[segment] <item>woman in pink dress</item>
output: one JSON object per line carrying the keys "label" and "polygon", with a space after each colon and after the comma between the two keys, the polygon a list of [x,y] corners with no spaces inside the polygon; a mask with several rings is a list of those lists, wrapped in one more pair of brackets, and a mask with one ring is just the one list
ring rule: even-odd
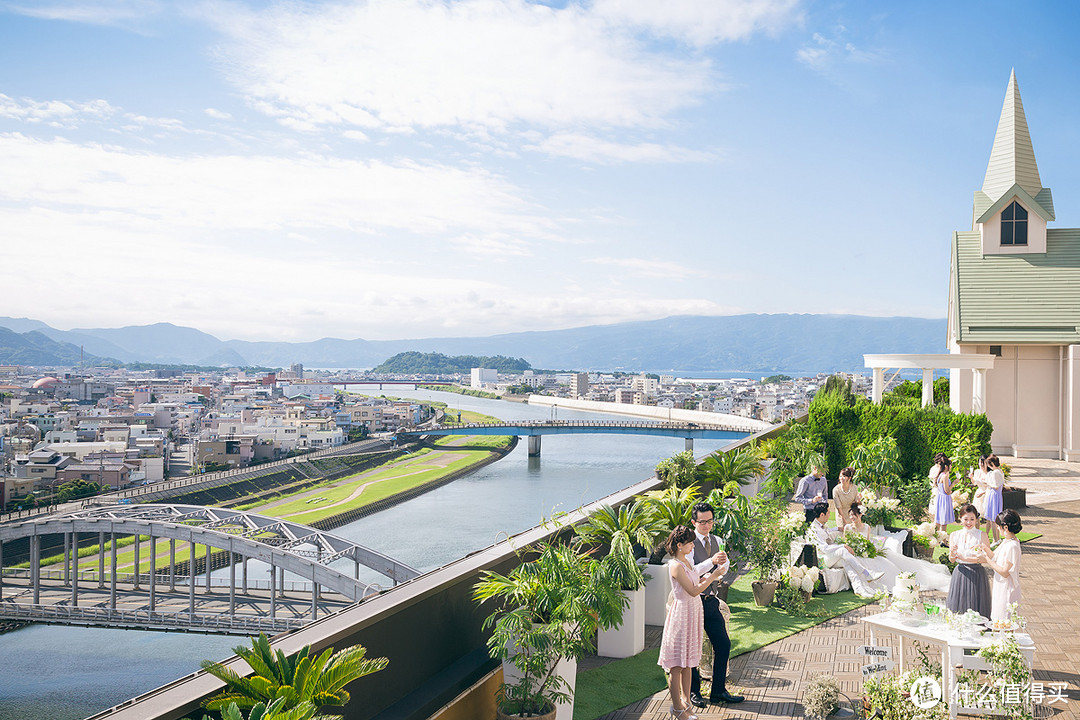
{"label": "woman in pink dress", "polygon": [[667,565],[671,581],[673,599],[665,619],[658,664],[670,673],[669,688],[673,704],[669,711],[671,716],[681,720],[697,720],[697,716],[692,714],[689,700],[691,689],[691,670],[700,663],[704,633],[704,615],[702,603],[698,597],[712,582],[720,577],[727,565],[719,566],[701,580],[694,571],[690,556],[694,548],[695,532],[687,526],[679,526],[672,531],[666,542],[668,553],[674,558]]}

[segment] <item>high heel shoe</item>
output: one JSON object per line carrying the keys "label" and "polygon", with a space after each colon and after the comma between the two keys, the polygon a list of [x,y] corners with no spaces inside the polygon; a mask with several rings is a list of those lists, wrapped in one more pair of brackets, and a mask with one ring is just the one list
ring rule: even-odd
{"label": "high heel shoe", "polygon": [[693,707],[688,707],[683,710],[676,716],[677,720],[699,720],[697,716],[691,712]]}

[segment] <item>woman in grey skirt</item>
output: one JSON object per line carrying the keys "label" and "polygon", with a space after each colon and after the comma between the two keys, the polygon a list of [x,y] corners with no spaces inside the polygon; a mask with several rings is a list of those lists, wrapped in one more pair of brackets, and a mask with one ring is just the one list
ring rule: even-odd
{"label": "woman in grey skirt", "polygon": [[959,513],[962,529],[951,532],[949,558],[958,564],[953,572],[947,597],[947,609],[954,613],[964,613],[971,608],[984,617],[989,618],[991,613],[992,599],[989,581],[986,571],[980,563],[991,552],[988,538],[985,532],[979,528],[979,515],[977,510],[971,503],[961,506]]}

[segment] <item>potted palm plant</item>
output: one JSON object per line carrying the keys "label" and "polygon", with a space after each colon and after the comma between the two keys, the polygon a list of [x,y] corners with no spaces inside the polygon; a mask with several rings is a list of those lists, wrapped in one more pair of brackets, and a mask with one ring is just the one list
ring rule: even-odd
{"label": "potted palm plant", "polygon": [[654,537],[653,544],[646,569],[645,600],[645,623],[651,625],[663,625],[665,620],[667,596],[670,591],[670,577],[662,568],[666,552],[663,546],[663,541],[676,526],[690,525],[693,507],[701,498],[700,489],[694,485],[681,489],[674,487],[645,493],[641,501],[652,519],[656,521],[657,533]]}
{"label": "potted palm plant", "polygon": [[598,630],[597,653],[602,656],[620,658],[636,655],[645,648],[645,577],[638,559],[646,557],[646,548],[650,549],[659,533],[664,532],[664,525],[652,515],[640,500],[620,506],[617,510],[606,504],[589,516],[588,520],[576,528],[578,547],[590,548],[608,547],[607,559],[615,580],[628,601],[622,623],[612,628]]}
{"label": "potted palm plant", "polygon": [[487,644],[492,657],[503,660],[504,681],[496,694],[500,718],[537,718],[571,720],[573,713],[573,693],[578,659],[593,649],[593,640],[599,628],[610,628],[622,622],[627,600],[620,591],[615,559],[597,559],[570,546],[546,542],[525,551],[530,557],[505,575],[488,571],[474,587],[474,598],[480,603],[495,599],[502,604],[484,622],[484,628],[493,630]]}

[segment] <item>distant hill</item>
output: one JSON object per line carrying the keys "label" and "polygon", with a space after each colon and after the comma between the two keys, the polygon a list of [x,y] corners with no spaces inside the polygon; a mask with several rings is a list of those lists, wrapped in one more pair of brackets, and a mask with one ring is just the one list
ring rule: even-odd
{"label": "distant hill", "polygon": [[0,364],[13,365],[78,365],[81,359],[88,365],[96,365],[108,360],[93,355],[81,353],[80,348],[72,344],[56,342],[41,332],[36,330],[22,333],[16,332],[4,327],[0,327]]}
{"label": "distant hill", "polygon": [[469,373],[471,369],[477,367],[493,369],[506,373],[520,373],[531,368],[530,364],[523,359],[500,356],[488,357],[481,357],[469,355],[452,357],[439,353],[424,353],[409,351],[396,354],[373,369],[372,372],[383,373],[437,374]]}
{"label": "distant hill", "polygon": [[534,367],[551,369],[612,370],[742,371],[767,374],[785,371],[813,371],[862,370],[864,353],[946,353],[946,323],[944,319],[797,314],[748,314],[728,316],[679,316],[656,320],[478,337],[414,339],[385,341],[327,338],[305,343],[222,341],[198,330],[165,323],[112,329],[56,330],[30,319],[0,318],[0,326],[19,324],[57,340],[83,346],[89,352],[128,361],[217,365],[284,367],[296,361],[312,367],[371,368],[400,353],[438,353],[448,356],[502,356],[522,359]]}

